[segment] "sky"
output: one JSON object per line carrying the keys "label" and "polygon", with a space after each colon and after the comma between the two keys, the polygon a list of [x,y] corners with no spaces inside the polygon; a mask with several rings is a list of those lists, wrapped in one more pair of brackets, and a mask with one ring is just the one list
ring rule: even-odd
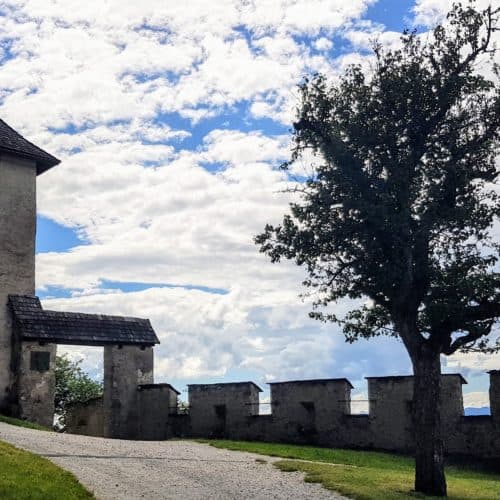
{"label": "sky", "polygon": [[[169,382],[185,394],[187,384],[252,380],[264,388],[267,381],[345,376],[353,382],[357,399],[366,399],[366,377],[412,373],[408,356],[397,340],[384,338],[347,345],[336,325],[325,325],[307,318],[310,305],[299,298],[304,271],[290,263],[271,264],[252,242],[267,223],[279,223],[294,195],[284,191],[295,182],[276,167],[290,156],[290,130],[297,101],[297,85],[303,77],[319,71],[332,78],[352,63],[369,64],[371,41],[377,38],[387,46],[399,43],[399,32],[407,26],[424,32],[443,17],[450,0],[191,0],[182,3],[150,0],[2,0],[0,8],[0,117],[23,135],[62,160],[61,164],[38,178],[37,291],[45,308],[149,317],[162,343],[155,350],[155,382]],[[466,406],[488,406],[488,369],[499,368],[499,355],[458,354],[443,360],[444,372],[461,372],[470,382],[464,389]],[[102,348],[61,347],[94,377],[102,377]],[[296,175],[307,172],[306,160],[293,168]],[[337,312],[347,311],[348,303],[338,303]]]}

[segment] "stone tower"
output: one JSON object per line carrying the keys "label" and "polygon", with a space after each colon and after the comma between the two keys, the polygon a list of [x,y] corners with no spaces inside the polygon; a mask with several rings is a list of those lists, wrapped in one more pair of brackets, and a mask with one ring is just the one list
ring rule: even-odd
{"label": "stone tower", "polygon": [[35,290],[35,245],[36,223],[36,177],[59,163],[59,160],[36,146],[25,139],[0,119],[0,411],[7,409],[12,397],[12,385],[14,381],[11,368],[12,358],[12,320],[8,302],[8,294],[33,295]]}

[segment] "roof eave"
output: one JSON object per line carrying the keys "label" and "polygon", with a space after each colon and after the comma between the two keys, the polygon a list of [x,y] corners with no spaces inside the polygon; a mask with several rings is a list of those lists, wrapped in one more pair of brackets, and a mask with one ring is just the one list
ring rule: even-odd
{"label": "roof eave", "polygon": [[61,160],[51,155],[50,154],[51,158],[43,158],[39,156],[21,152],[7,147],[1,147],[0,151],[10,155],[19,157],[24,158],[35,161],[36,167],[36,172],[37,176],[38,176],[61,163]]}
{"label": "roof eave", "polygon": [[55,158],[54,161],[50,162],[43,162],[37,161],[36,166],[37,172],[37,176],[38,176],[42,174],[61,163],[61,161],[60,160]]}
{"label": "roof eave", "polygon": [[117,346],[122,345],[142,347],[153,347],[161,342],[157,341],[153,342],[142,342],[132,341],[124,339],[123,341],[100,339],[84,339],[80,338],[74,339],[55,337],[46,337],[39,335],[22,334],[21,337],[23,341],[36,342],[50,344],[67,345],[90,346]]}

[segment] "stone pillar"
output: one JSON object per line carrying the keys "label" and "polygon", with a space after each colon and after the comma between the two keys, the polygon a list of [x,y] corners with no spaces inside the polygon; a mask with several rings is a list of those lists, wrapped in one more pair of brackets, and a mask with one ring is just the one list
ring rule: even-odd
{"label": "stone pillar", "polygon": [[14,379],[12,371],[12,319],[8,303],[8,294],[21,294],[34,295],[35,287],[35,242],[36,220],[36,162],[0,153],[0,411],[10,411],[11,404],[15,404],[16,395],[12,393]]}
{"label": "stone pillar", "polygon": [[139,439],[144,440],[164,440],[170,438],[171,425],[169,425],[169,416],[177,414],[177,403],[178,393],[173,387],[166,383],[158,384],[141,385],[138,387],[139,409]]}
{"label": "stone pillar", "polygon": [[500,427],[500,370],[493,370],[488,372],[490,377],[489,397],[490,401],[490,409],[492,418],[495,423]]}
{"label": "stone pillar", "polygon": [[[370,402],[370,408],[369,417],[373,440],[372,445],[376,448],[408,452],[414,450],[413,394],[414,380],[413,376],[387,376],[385,377],[367,377],[368,383],[368,394]],[[460,374],[443,374],[441,378],[441,396],[440,407],[444,438],[450,441],[455,438],[459,422],[464,412],[463,406],[462,385],[467,383]]]}
{"label": "stone pillar", "polygon": [[235,383],[195,384],[188,385],[188,390],[190,410],[190,419],[193,436],[198,437],[240,439],[245,438],[248,428],[248,418],[259,414],[259,394],[262,390],[252,382],[237,382]]}
{"label": "stone pillar", "polygon": [[376,448],[389,450],[408,451],[412,450],[414,446],[412,413],[413,397],[413,376],[387,376],[385,377],[368,377],[369,420],[372,437],[370,445]]}
{"label": "stone pillar", "polygon": [[54,416],[55,381],[55,374],[56,344],[47,344],[41,345],[37,342],[22,342],[18,372],[18,394],[17,416],[24,419],[52,428]]}
{"label": "stone pillar", "polygon": [[350,413],[350,396],[352,385],[347,379],[318,379],[314,380],[306,380],[270,383],[271,393],[272,412],[276,435],[279,440],[315,444],[323,446],[339,446],[344,444],[345,435],[342,431],[344,416]]}
{"label": "stone pillar", "polygon": [[104,437],[130,439],[137,439],[139,432],[139,417],[138,386],[144,384],[153,384],[153,347],[127,346],[105,346],[104,351],[104,393],[103,397],[104,419]]}

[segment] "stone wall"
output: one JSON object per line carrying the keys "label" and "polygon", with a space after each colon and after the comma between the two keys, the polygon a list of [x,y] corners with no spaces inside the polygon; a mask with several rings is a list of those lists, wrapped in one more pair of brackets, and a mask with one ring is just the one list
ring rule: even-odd
{"label": "stone wall", "polygon": [[68,408],[66,419],[66,432],[85,435],[89,436],[102,437],[104,433],[103,404],[103,398],[99,397],[88,401],[84,403],[75,403]]}
{"label": "stone wall", "polygon": [[144,384],[153,384],[153,351],[152,347],[125,346],[105,346],[104,351],[104,394],[103,398],[104,418],[104,437],[131,439],[137,439],[139,435],[139,425],[138,386]]}
{"label": "stone wall", "polygon": [[148,385],[138,385],[138,400],[139,422],[138,437],[142,440],[164,440],[173,437],[172,425],[169,418],[171,414],[177,415],[177,397],[179,393],[169,384],[148,384]]}
{"label": "stone wall", "polygon": [[[350,393],[352,386],[346,379],[337,379],[270,383],[272,414],[260,415],[255,410],[257,392],[251,396],[248,389],[252,383],[200,385],[189,386],[191,437],[226,437],[232,439],[240,439],[317,445],[322,446],[386,450],[410,453],[414,447],[412,412],[413,377],[408,376],[368,378],[369,413],[365,415],[351,415],[350,410]],[[442,397],[440,402],[445,440],[445,448],[448,453],[469,455],[488,458],[500,456],[500,417],[498,413],[500,394],[500,372],[491,372],[491,400],[492,416],[476,417],[464,417],[462,389],[465,380],[458,374],[442,375]],[[226,404],[226,418],[223,425],[217,417],[216,407]],[[229,414],[238,415],[236,419],[230,419]],[[253,408],[249,415],[248,408]]]}
{"label": "stone wall", "polygon": [[259,392],[263,391],[252,382],[241,382],[239,383],[209,384],[197,384],[189,385],[190,422],[192,435],[202,437],[230,437],[234,439],[243,438],[247,433],[246,426],[247,418],[259,414]]}
{"label": "stone wall", "polygon": [[12,403],[16,400],[16,395],[12,394],[14,382],[13,372],[12,339],[12,320],[8,300],[8,294],[34,294],[35,278],[36,184],[36,162],[1,154],[0,159],[0,411],[10,412]]}
{"label": "stone wall", "polygon": [[[130,419],[127,423],[126,429],[129,434],[125,435],[122,427],[120,436],[114,435],[107,437],[118,437],[130,439],[151,440],[163,440],[175,437],[183,437],[189,435],[189,418],[185,415],[178,414],[177,403],[178,392],[169,384],[141,384],[135,387],[137,397],[129,404],[135,408],[129,407]],[[105,435],[104,416],[104,399],[106,399],[106,386],[105,389],[105,396],[91,400],[85,403],[74,404],[69,407],[66,419],[66,431],[69,433],[103,437]]]}
{"label": "stone wall", "polygon": [[[270,383],[272,414],[259,415],[259,388],[251,382],[189,385],[189,415],[176,413],[177,391],[167,384],[151,384],[139,386],[136,390],[138,397],[135,401],[137,408],[129,423],[129,435],[123,437],[141,439],[167,439],[171,437],[201,437],[311,444],[321,446],[411,452],[414,447],[412,412],[413,376],[368,377],[369,414],[352,416],[350,407],[352,386],[347,379],[329,379]],[[467,383],[459,374],[443,375],[441,407],[446,452],[452,454],[460,454],[486,458],[500,458],[499,371],[490,372],[491,385],[490,389],[492,416],[470,417],[463,414],[462,384]]]}
{"label": "stone wall", "polygon": [[[353,446],[364,448],[371,448],[402,451],[411,451],[414,447],[413,424],[412,418],[413,382],[413,376],[392,376],[390,377],[368,377],[368,386],[369,413],[367,417],[346,415],[344,422],[347,429],[352,429],[352,437],[351,432],[347,433],[348,439]],[[467,382],[458,374],[442,375],[441,387],[442,392],[440,405],[444,435],[448,437],[448,441],[455,439],[456,429],[464,414],[462,390],[462,384]]]}
{"label": "stone wall", "polygon": [[10,408],[17,417],[38,423],[51,428],[53,426],[54,412],[56,344],[45,344],[41,345],[37,342],[21,342],[20,352],[16,356],[19,364],[16,369],[17,379],[14,385],[17,396],[17,404]]}
{"label": "stone wall", "polygon": [[342,416],[350,412],[350,393],[353,386],[345,379],[323,379],[319,380],[294,381],[274,383],[270,383],[271,403],[275,439],[286,441],[292,439],[297,442],[312,443],[319,444],[324,441],[324,436],[330,436],[337,431]]}
{"label": "stone wall", "polygon": [[491,412],[492,417],[498,422],[500,423],[500,370],[493,370],[489,372],[490,378],[490,384],[489,393]]}

